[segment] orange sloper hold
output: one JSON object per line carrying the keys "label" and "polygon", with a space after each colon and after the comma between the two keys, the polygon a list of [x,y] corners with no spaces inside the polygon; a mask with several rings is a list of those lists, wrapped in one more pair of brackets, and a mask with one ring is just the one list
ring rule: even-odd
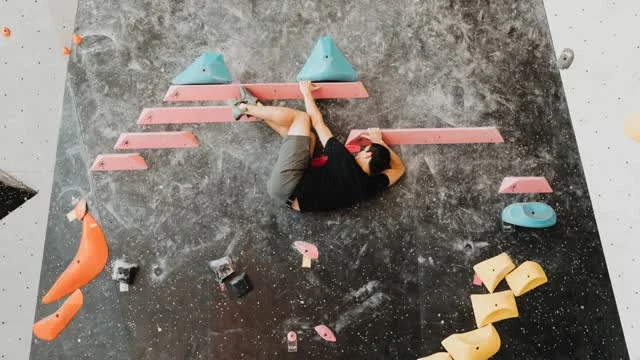
{"label": "orange sloper hold", "polygon": [[33,334],[40,339],[48,341],[52,341],[63,331],[83,305],[83,294],[78,288],[63,304],[55,313],[42,319],[33,325]]}
{"label": "orange sloper hold", "polygon": [[7,27],[3,27],[1,30],[2,35],[5,37],[10,37],[11,35],[11,30]]}
{"label": "orange sloper hold", "polygon": [[65,46],[66,47],[63,47],[62,51],[63,55],[69,55],[71,54],[71,50],[69,48]]}
{"label": "orange sloper hold", "polygon": [[43,304],[48,304],[54,301],[58,300],[90,282],[103,270],[108,260],[108,248],[106,239],[102,230],[90,213],[86,212],[86,202],[81,200],[76,207],[76,214],[79,219],[83,221],[83,229],[79,247],[75,257],[64,272],[62,273],[42,300]]}
{"label": "orange sloper hold", "polygon": [[480,327],[506,319],[520,316],[519,315],[514,294],[511,290],[506,290],[508,291],[497,292],[490,294],[475,294],[471,295],[471,299],[477,326]]}
{"label": "orange sloper hold", "polygon": [[487,360],[498,352],[501,345],[500,337],[495,328],[490,324],[486,326],[466,333],[453,334],[440,342],[454,360]]}
{"label": "orange sloper hold", "polygon": [[417,359],[418,360],[452,360],[451,356],[448,353],[444,352],[438,352],[440,353],[436,353],[429,356]]}
{"label": "orange sloper hold", "polygon": [[79,45],[83,42],[83,37],[77,34],[73,34],[73,35],[72,39],[74,44]]}
{"label": "orange sloper hold", "polygon": [[515,269],[515,265],[507,253],[502,253],[502,254],[486,260],[475,265],[473,268],[475,272],[485,285],[489,292],[492,293],[503,278],[510,272]]}

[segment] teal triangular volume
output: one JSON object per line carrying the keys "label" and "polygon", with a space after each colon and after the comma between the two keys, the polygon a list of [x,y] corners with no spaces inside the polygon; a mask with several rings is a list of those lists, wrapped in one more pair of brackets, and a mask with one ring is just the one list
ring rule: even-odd
{"label": "teal triangular volume", "polygon": [[321,37],[318,41],[302,70],[297,77],[298,81],[306,80],[315,81],[357,81],[358,77],[355,71],[349,62],[335,44],[331,37]]}
{"label": "teal triangular volume", "polygon": [[172,82],[173,85],[211,84],[227,84],[232,82],[230,73],[225,64],[224,59],[222,54],[215,52],[205,52],[198,58],[186,69],[175,78]]}

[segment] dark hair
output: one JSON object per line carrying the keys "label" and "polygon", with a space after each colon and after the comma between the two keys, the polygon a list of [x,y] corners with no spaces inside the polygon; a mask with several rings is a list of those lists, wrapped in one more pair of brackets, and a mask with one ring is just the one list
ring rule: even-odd
{"label": "dark hair", "polygon": [[377,174],[391,167],[390,164],[391,159],[389,150],[385,147],[379,144],[372,144],[367,151],[372,154],[369,164],[370,174],[373,175]]}

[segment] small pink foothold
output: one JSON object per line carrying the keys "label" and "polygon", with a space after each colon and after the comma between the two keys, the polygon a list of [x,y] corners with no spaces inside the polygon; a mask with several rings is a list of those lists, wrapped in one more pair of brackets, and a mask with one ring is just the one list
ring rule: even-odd
{"label": "small pink foothold", "polygon": [[482,285],[482,281],[478,275],[477,273],[474,273],[473,283],[474,285],[478,285],[478,286]]}
{"label": "small pink foothold", "polygon": [[319,254],[318,250],[316,246],[310,243],[302,241],[295,241],[294,243],[294,247],[304,256],[311,259],[318,259],[319,255]]}
{"label": "small pink foothold", "polygon": [[76,205],[74,209],[76,217],[79,220],[83,220],[83,219],[87,212],[87,202],[85,199],[81,199]]}
{"label": "small pink foothold", "polygon": [[287,334],[287,342],[288,352],[297,352],[297,334],[293,331],[292,331]]}
{"label": "small pink foothold", "polygon": [[327,341],[332,342],[336,342],[336,338],[332,331],[326,326],[324,325],[319,325],[314,328],[317,333],[324,339]]}
{"label": "small pink foothold", "polygon": [[505,177],[503,180],[498,193],[552,193],[553,191],[545,177]]}

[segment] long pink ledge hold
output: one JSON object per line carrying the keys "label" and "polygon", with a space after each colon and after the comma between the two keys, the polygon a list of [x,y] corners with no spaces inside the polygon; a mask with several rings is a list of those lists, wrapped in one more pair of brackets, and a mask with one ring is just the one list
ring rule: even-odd
{"label": "long pink ledge hold", "polygon": [[[169,124],[200,123],[214,123],[235,122],[232,116],[231,106],[207,106],[203,107],[173,107],[151,108],[144,108],[136,123],[142,125]],[[239,121],[259,121],[256,118],[243,116]]]}
{"label": "long pink ledge hold", "polygon": [[102,154],[97,156],[91,168],[91,171],[115,171],[138,170],[146,170],[148,167],[146,162],[140,154],[136,153],[129,154]]}
{"label": "long pink ledge hold", "polygon": [[179,148],[193,148],[199,146],[199,142],[191,131],[180,131],[176,132],[157,132],[135,133],[125,133],[121,134],[114,148],[118,150],[135,149],[156,149]]}
{"label": "long pink ledge hold", "polygon": [[553,191],[545,177],[505,177],[503,180],[498,193],[552,193]]}
{"label": "long pink ledge hold", "polygon": [[[239,98],[239,86],[241,85],[245,87],[255,96],[259,99],[266,100],[282,100],[301,99],[303,98],[297,83],[271,83],[269,84],[233,84],[211,85],[175,85],[170,87],[164,98],[164,101],[174,102],[183,101],[219,101]],[[320,88],[312,93],[315,99],[343,98],[368,98],[369,94],[361,82],[341,82],[339,83],[316,83]]]}
{"label": "long pink ledge hold", "polygon": [[[383,141],[389,145],[407,145],[430,144],[460,144],[483,143],[503,143],[504,140],[496,127],[478,127],[476,128],[421,128],[399,129],[381,129]],[[366,146],[370,144],[369,140],[361,136],[367,134],[367,130],[361,129],[355,129],[351,131],[346,143],[348,145],[355,145]]]}

